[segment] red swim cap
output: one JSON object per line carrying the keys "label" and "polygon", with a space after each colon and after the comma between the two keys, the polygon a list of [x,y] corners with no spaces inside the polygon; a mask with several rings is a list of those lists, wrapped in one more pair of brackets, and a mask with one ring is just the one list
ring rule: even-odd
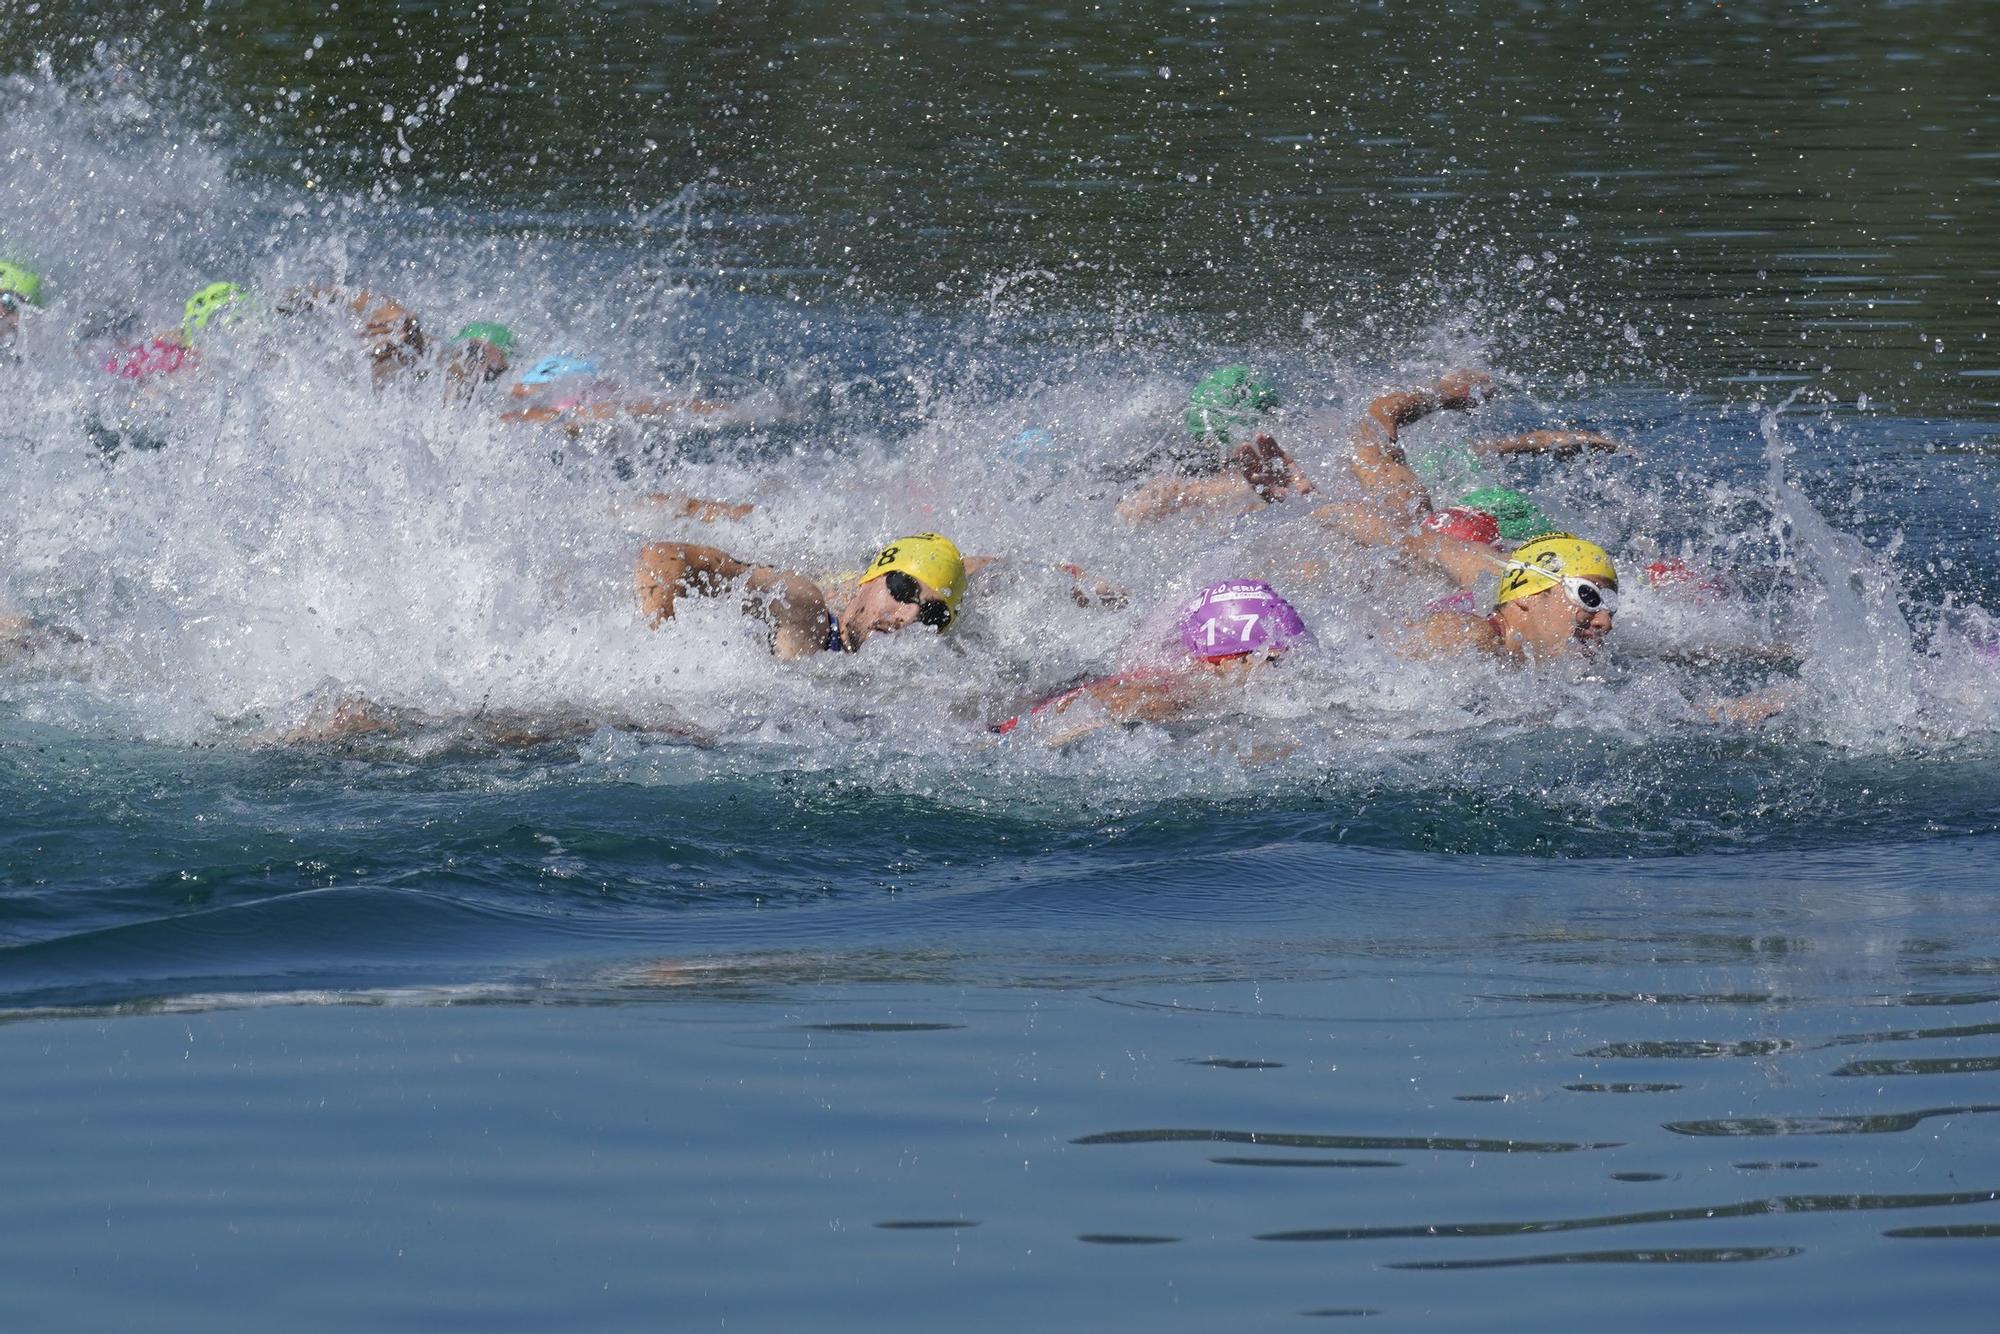
{"label": "red swim cap", "polygon": [[1493,515],[1481,510],[1465,506],[1454,506],[1428,514],[1420,524],[1421,531],[1440,532],[1465,541],[1483,544],[1495,544],[1500,538],[1499,522]]}

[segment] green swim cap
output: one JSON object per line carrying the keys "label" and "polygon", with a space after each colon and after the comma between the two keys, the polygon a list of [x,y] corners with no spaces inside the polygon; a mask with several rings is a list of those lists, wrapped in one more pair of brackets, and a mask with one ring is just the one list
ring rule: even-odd
{"label": "green swim cap", "polygon": [[484,341],[510,357],[515,347],[515,334],[506,326],[493,322],[476,322],[465,325],[455,336],[453,342]]}
{"label": "green swim cap", "polygon": [[1278,395],[1269,382],[1255,376],[1246,365],[1234,364],[1213,371],[1202,379],[1192,392],[1185,420],[1190,433],[1198,440],[1213,436],[1223,444],[1230,444],[1232,430],[1247,430],[1255,425],[1261,416],[1278,406]]}
{"label": "green swim cap", "polygon": [[202,333],[217,314],[234,303],[248,296],[247,290],[235,283],[219,281],[201,288],[185,303],[182,330],[183,342],[191,344],[196,336]]}
{"label": "green swim cap", "polygon": [[23,298],[27,303],[38,307],[42,305],[42,280],[39,274],[26,266],[0,259],[0,291],[11,291]]}
{"label": "green swim cap", "polygon": [[1458,504],[1488,512],[1497,520],[1502,538],[1509,541],[1519,541],[1554,528],[1555,524],[1532,500],[1519,491],[1504,487],[1486,487],[1471,491],[1460,497]]}

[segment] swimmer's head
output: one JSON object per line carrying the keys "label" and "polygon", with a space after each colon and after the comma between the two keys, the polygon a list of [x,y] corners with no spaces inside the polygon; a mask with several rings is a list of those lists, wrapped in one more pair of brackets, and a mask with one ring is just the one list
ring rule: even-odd
{"label": "swimmer's head", "polygon": [[540,359],[521,374],[520,382],[525,385],[542,385],[566,378],[597,374],[599,368],[593,362],[569,356],[552,355]]}
{"label": "swimmer's head", "polygon": [[1549,532],[1554,526],[1546,514],[1526,495],[1511,488],[1494,486],[1475,489],[1460,497],[1457,504],[1489,513],[1497,521],[1500,538],[1518,543],[1536,534]]}
{"label": "swimmer's head", "polygon": [[191,345],[220,314],[249,297],[246,289],[232,282],[218,281],[205,286],[192,295],[185,304],[181,335],[184,344]]}
{"label": "swimmer's head", "polygon": [[1421,531],[1442,533],[1463,541],[1489,545],[1499,541],[1501,534],[1500,524],[1492,514],[1474,507],[1459,505],[1436,511],[1426,516],[1420,524]]}
{"label": "swimmer's head", "polygon": [[516,342],[515,334],[506,326],[495,322],[480,322],[467,323],[454,337],[453,343],[484,343],[505,355],[512,355]]}
{"label": "swimmer's head", "polygon": [[1185,418],[1187,428],[1196,440],[1212,439],[1224,445],[1253,436],[1264,415],[1277,408],[1279,401],[1276,391],[1269,382],[1256,376],[1246,365],[1234,364],[1210,372],[1193,389]]}
{"label": "swimmer's head", "polygon": [[453,369],[458,374],[474,375],[487,382],[497,379],[507,370],[515,344],[515,335],[507,326],[493,322],[473,322],[462,327],[452,340],[456,358]]}
{"label": "swimmer's head", "polygon": [[966,588],[967,572],[960,550],[948,539],[937,533],[920,533],[899,538],[883,547],[874,557],[859,581],[863,587],[878,580],[887,580],[885,586],[894,601],[917,607],[916,620],[943,632],[954,620]]}
{"label": "swimmer's head", "polygon": [[1025,469],[1050,456],[1055,448],[1055,437],[1047,428],[1037,426],[1024,429],[1000,447],[999,453],[1004,460],[1016,467]]}
{"label": "swimmer's head", "polygon": [[12,261],[0,260],[0,297],[11,296],[30,306],[40,307],[43,303],[43,281],[39,273],[25,265]]}
{"label": "swimmer's head", "polygon": [[1227,580],[1205,588],[1184,606],[1179,623],[1180,641],[1194,657],[1211,662],[1257,653],[1278,654],[1295,645],[1309,645],[1316,642],[1294,607],[1263,580]]}
{"label": "swimmer's head", "polygon": [[[1615,566],[1603,548],[1568,533],[1550,532],[1535,537],[1514,551],[1496,593],[1495,608],[1560,587],[1586,611],[1611,610],[1616,598],[1604,598],[1603,593],[1615,594],[1619,586]],[[1582,592],[1578,586],[1586,583],[1598,590],[1593,603],[1591,594]]]}

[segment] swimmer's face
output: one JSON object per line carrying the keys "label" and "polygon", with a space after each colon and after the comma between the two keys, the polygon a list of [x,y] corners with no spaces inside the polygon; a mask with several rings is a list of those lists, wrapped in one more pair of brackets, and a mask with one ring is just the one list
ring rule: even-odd
{"label": "swimmer's face", "polygon": [[0,345],[10,343],[18,333],[21,319],[21,309],[27,303],[17,292],[0,292]]}
{"label": "swimmer's face", "polygon": [[467,396],[479,385],[493,382],[505,374],[510,363],[505,352],[483,339],[472,339],[463,344],[450,359],[446,372],[453,390]]}
{"label": "swimmer's face", "polygon": [[[1584,606],[1563,585],[1557,584],[1539,593],[1516,599],[1502,609],[1512,629],[1537,656],[1553,656],[1570,650],[1593,651],[1612,630],[1614,621],[1613,612],[1601,607],[1594,610]],[[1588,577],[1585,582],[1598,587],[1610,587],[1596,577]]]}
{"label": "swimmer's face", "polygon": [[1199,668],[1220,683],[1235,684],[1246,682],[1264,666],[1278,659],[1281,655],[1275,652],[1238,653],[1227,657],[1195,659]]}
{"label": "swimmer's face", "polygon": [[851,628],[857,643],[872,633],[894,633],[919,622],[926,604],[942,604],[942,597],[935,589],[909,576],[907,587],[914,587],[915,597],[912,601],[899,600],[891,586],[891,576],[885,576],[863,584],[842,625]]}

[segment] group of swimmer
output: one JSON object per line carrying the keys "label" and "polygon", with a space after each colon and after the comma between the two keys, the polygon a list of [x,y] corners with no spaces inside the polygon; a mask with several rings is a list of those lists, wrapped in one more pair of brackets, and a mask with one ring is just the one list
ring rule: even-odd
{"label": "group of swimmer", "polygon": [[[317,283],[267,295],[232,280],[205,283],[183,302],[179,323],[149,334],[134,334],[129,324],[96,331],[76,352],[98,370],[141,395],[164,383],[177,383],[200,368],[204,352],[218,339],[276,321],[328,316],[347,328],[374,385],[438,375],[448,404],[468,405],[513,373],[500,420],[509,423],[555,423],[575,434],[589,425],[618,419],[679,418],[725,413],[731,404],[697,396],[660,396],[630,392],[588,358],[553,353],[516,367],[519,339],[511,327],[494,319],[468,322],[438,348],[416,314],[394,298],[369,290]],[[0,358],[15,350],[24,322],[47,313],[46,284],[39,270],[16,259],[0,258]]]}
{"label": "group of swimmer", "polygon": [[[1456,588],[1403,630],[1394,648],[1411,659],[1473,654],[1516,668],[1594,654],[1617,624],[1618,567],[1603,546],[1554,526],[1530,498],[1505,487],[1484,487],[1439,506],[1403,451],[1399,433],[1436,413],[1473,410],[1494,394],[1494,381],[1477,371],[1455,370],[1424,386],[1375,397],[1348,437],[1353,498],[1307,511],[1328,537],[1382,549]],[[918,629],[943,636],[958,622],[971,578],[998,558],[966,555],[943,534],[922,531],[887,542],[855,573],[827,581],[689,541],[652,541],[637,553],[635,582],[639,608],[654,627],[673,619],[686,598],[733,597],[764,629],[778,659],[861,652],[872,638]],[[1245,686],[1271,664],[1318,643],[1279,583],[1322,577],[1323,562],[1284,571],[1248,570],[1204,588],[1178,609],[1176,642],[1167,657],[1066,686],[992,728],[1003,735],[1074,715],[1044,736],[1057,745],[1101,726],[1171,719]],[[266,299],[233,282],[217,281],[186,299],[179,327],[110,349],[99,364],[105,373],[138,382],[196,367],[207,341],[235,322],[329,312],[349,324],[375,382],[440,372],[448,402],[462,402],[511,373],[518,339],[503,323],[482,320],[464,325],[436,357],[416,315],[390,297],[328,285],[303,287]],[[1274,438],[1278,394],[1247,366],[1231,364],[1202,378],[1188,399],[1183,444],[1171,467],[1137,485],[1114,505],[1117,519],[1132,526],[1306,504],[1316,485]],[[552,355],[519,374],[506,420],[533,421],[710,410],[700,400],[647,400],[617,394],[581,359]],[[24,315],[44,309],[43,278],[18,260],[0,260],[0,350],[18,338]],[[1536,431],[1471,445],[1485,455],[1617,450],[1618,442],[1588,431]],[[1792,690],[1781,687],[1709,706],[1715,718],[1755,722],[1785,707]],[[678,516],[705,522],[740,517],[753,507],[667,493],[649,497]],[[1122,592],[1065,564],[1079,603],[1120,603]],[[375,712],[343,710],[366,721]]]}
{"label": "group of swimmer", "polygon": [[[1554,526],[1530,498],[1511,488],[1484,487],[1440,508],[1408,462],[1398,433],[1436,412],[1472,410],[1495,392],[1490,377],[1459,369],[1424,387],[1376,397],[1350,436],[1350,467],[1359,499],[1314,508],[1310,519],[1353,542],[1391,548],[1398,557],[1456,585],[1400,636],[1396,650],[1413,659],[1472,653],[1517,668],[1595,653],[1616,625],[1619,571],[1604,547]],[[652,542],[640,552],[635,578],[641,606],[655,626],[673,617],[685,596],[737,596],[744,613],[765,623],[772,653],[781,658],[860,651],[871,637],[922,627],[943,635],[955,624],[971,577],[997,558],[965,556],[944,534],[907,535],[885,545],[859,573],[825,585],[793,570],[742,560],[718,548],[681,541]],[[1068,686],[993,727],[1001,735],[1087,707],[1089,722],[1054,726],[1045,737],[1056,745],[1106,725],[1165,720],[1212,703],[1285,655],[1318,645],[1297,609],[1268,578],[1247,574],[1203,588],[1178,609],[1177,639],[1167,658]],[[1146,480],[1118,503],[1115,512],[1127,524],[1148,524],[1190,511],[1238,514],[1311,496],[1315,484],[1273,437],[1274,388],[1244,365],[1211,372],[1193,389],[1185,421],[1194,448],[1178,472]],[[1473,444],[1474,454],[1564,453],[1619,449],[1617,442],[1593,432],[1544,430]],[[1793,692],[1787,685],[1708,705],[1715,719],[1753,723],[1783,709]],[[682,513],[692,518],[738,517],[750,507],[688,499]],[[1112,601],[1106,587],[1066,564],[1079,601]],[[1306,582],[1324,574],[1324,564],[1310,561],[1290,574]],[[1491,581],[1491,598],[1481,606],[1474,591]],[[1215,461],[1207,470],[1188,463],[1204,455]]]}

